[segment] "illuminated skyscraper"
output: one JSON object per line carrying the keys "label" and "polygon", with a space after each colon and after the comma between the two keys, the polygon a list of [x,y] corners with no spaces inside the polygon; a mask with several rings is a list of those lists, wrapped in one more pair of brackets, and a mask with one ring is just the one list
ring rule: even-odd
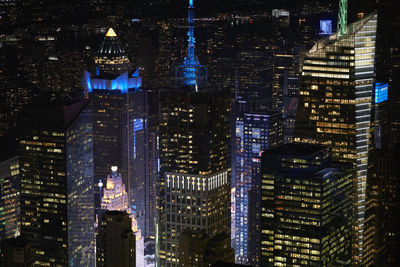
{"label": "illuminated skyscraper", "polygon": [[[110,28],[107,33],[95,59],[96,67],[95,73],[84,71],[83,83],[85,94],[90,100],[90,106],[93,113],[94,164],[95,168],[94,184],[97,184],[99,180],[103,180],[109,173],[111,166],[118,166],[128,193],[128,203],[135,213],[141,230],[146,232],[146,225],[154,223],[152,218],[146,218],[146,214],[150,212],[146,205],[146,198],[150,191],[149,187],[153,186],[148,179],[147,112],[147,92],[141,88],[143,79],[139,76],[139,69],[133,70],[130,62],[115,32]],[[100,207],[100,196],[99,187],[95,186],[95,200],[96,208]]]}
{"label": "illuminated skyscraper", "polygon": [[[208,88],[202,72],[198,71],[204,67],[199,65],[194,53],[193,0],[189,0],[189,37],[188,56],[185,60],[183,65],[177,68],[183,71],[176,77],[178,86],[174,89],[165,89],[160,91],[159,126],[159,148],[160,168],[157,194],[156,249],[156,266],[180,266],[179,259],[179,234],[186,229],[195,231],[201,230],[211,238],[220,233],[230,234],[230,130],[230,107],[229,92],[213,90],[215,88]],[[180,78],[184,83],[178,82]]]}
{"label": "illuminated skyscraper", "polygon": [[20,172],[21,182],[21,234],[32,244],[35,266],[94,266],[94,211],[93,188],[93,131],[91,114],[87,107],[87,101],[82,101],[70,104],[34,105],[25,110],[19,133]]}
{"label": "illuminated skyscraper", "polygon": [[288,144],[266,151],[262,155],[262,187],[261,191],[262,197],[261,240],[259,244],[261,248],[260,266],[329,266],[333,264],[345,263],[349,265],[351,257],[352,189],[352,183],[353,171],[346,165],[336,165],[331,163],[331,156],[330,149],[319,145],[297,144]]}
{"label": "illuminated skyscraper", "polygon": [[178,243],[179,234],[187,228],[191,230],[202,230],[211,237],[222,232],[230,235],[230,152],[229,117],[230,109],[228,92],[201,91],[197,92],[188,87],[175,90],[167,90],[160,92],[160,126],[159,130],[160,172],[160,179],[158,193],[158,212],[156,230],[156,249],[158,266],[179,266]]}
{"label": "illuminated skyscraper", "polygon": [[114,210],[127,212],[132,221],[131,225],[131,229],[135,235],[136,243],[135,248],[136,262],[136,266],[144,267],[144,241],[141,233],[141,229],[138,227],[138,223],[135,217],[136,214],[128,203],[128,195],[126,191],[125,184],[123,184],[121,175],[118,171],[118,166],[111,166],[111,175],[107,175],[106,185],[104,189],[102,198],[101,205],[102,210]]}
{"label": "illuminated skyscraper", "polygon": [[20,229],[20,195],[19,156],[14,156],[1,161],[0,162],[0,232],[0,240],[6,239],[13,238],[19,235]]}
{"label": "illuminated skyscraper", "polygon": [[373,133],[371,111],[373,103],[374,83],[374,75],[375,43],[377,24],[377,14],[373,13],[355,22],[339,32],[320,41],[306,54],[301,70],[298,111],[296,119],[295,134],[295,141],[320,144],[331,146],[333,159],[337,161],[353,163],[356,175],[353,182],[355,193],[354,205],[353,244],[354,250],[353,259],[355,264],[361,264],[363,259],[363,249],[367,179],[369,160],[368,155],[372,148],[371,143]]}
{"label": "illuminated skyscraper", "polygon": [[[249,263],[254,264],[253,260],[249,259],[251,252],[249,248],[249,243],[253,242],[257,238],[255,233],[249,233],[257,229],[260,225],[254,221],[257,219],[250,215],[258,216],[258,214],[250,212],[250,209],[255,209],[255,206],[249,207],[249,194],[258,194],[260,190],[259,186],[261,166],[261,152],[282,144],[282,118],[280,112],[247,112],[237,117],[236,126],[236,143],[235,166],[236,173],[235,182],[235,213],[234,222],[235,242],[234,242],[236,262],[247,264]],[[259,207],[261,203],[254,203]],[[255,224],[250,226],[250,221]],[[254,249],[259,244],[254,244]],[[254,195],[254,199],[258,198]]]}

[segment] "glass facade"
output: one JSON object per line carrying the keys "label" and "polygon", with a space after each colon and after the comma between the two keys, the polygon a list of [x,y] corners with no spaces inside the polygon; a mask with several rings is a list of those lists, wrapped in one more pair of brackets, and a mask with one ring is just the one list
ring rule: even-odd
{"label": "glass facade", "polygon": [[[156,238],[156,252],[157,266],[179,266],[179,252],[178,233],[186,228],[195,230],[202,229],[212,235],[219,232],[230,234],[230,175],[229,118],[230,108],[228,94],[224,92],[204,91],[196,92],[188,88],[182,88],[178,91],[174,90],[161,90],[160,95],[160,122],[159,131],[160,177],[158,184]],[[220,187],[220,180],[214,179],[212,183],[219,186],[210,188],[202,181],[214,177],[219,177],[219,173],[224,173],[223,183]],[[175,180],[179,177],[179,182]],[[188,177],[184,179],[180,177]]]}
{"label": "glass facade", "polygon": [[[149,181],[147,115],[148,103],[147,92],[141,89],[142,79],[139,74],[139,69],[134,70],[115,32],[111,28],[107,33],[95,59],[96,69],[95,75],[85,70],[82,82],[87,96],[91,101],[91,107],[93,118],[94,162],[94,184],[104,180],[112,166],[118,166],[122,176],[123,182],[127,187],[129,205],[135,213],[139,228],[143,231],[146,237],[149,233],[150,225],[154,224],[153,217],[145,217],[151,213],[145,203],[151,188],[156,186]],[[100,209],[101,196],[99,187],[95,185],[95,208]]]}
{"label": "glass facade", "polygon": [[93,169],[92,131],[90,114],[86,109],[87,101],[81,101],[70,105],[51,105],[33,106],[25,111],[23,127],[20,132],[20,145],[19,143],[21,186],[21,234],[32,243],[33,256],[36,266],[79,266],[83,264],[89,266],[94,263],[93,230]]}
{"label": "glass facade", "polygon": [[367,176],[369,162],[368,157],[369,152],[372,148],[371,141],[373,130],[371,112],[373,102],[374,84],[374,74],[375,46],[377,23],[377,14],[373,13],[350,25],[345,30],[345,35],[334,34],[319,42],[307,53],[301,66],[301,70],[298,113],[296,118],[295,135],[295,141],[328,145],[332,147],[332,155],[335,160],[353,163],[356,176],[354,180],[354,184],[356,199],[354,199],[354,222],[353,226],[354,234],[354,263],[361,264],[363,256],[363,249]]}
{"label": "glass facade", "polygon": [[[235,217],[231,217],[234,222],[234,242],[236,262],[243,263],[247,263],[257,261],[256,257],[249,259],[250,253],[249,242],[255,241],[253,236],[248,232],[257,229],[258,224],[254,222],[254,225],[250,226],[250,221],[253,221],[257,218],[250,218],[249,205],[249,193],[260,178],[261,157],[261,153],[266,150],[282,144],[282,120],[280,112],[264,113],[246,113],[242,116],[238,117],[236,123],[236,142],[235,165],[236,174],[235,181]],[[257,190],[253,190],[252,194],[256,194]]]}
{"label": "glass facade", "polygon": [[330,152],[327,148],[315,145],[301,144],[287,144],[277,148],[269,150],[263,153],[262,162],[262,181],[261,240],[260,244],[261,250],[260,266],[328,266],[332,264],[346,263],[350,265],[351,243],[352,187],[352,170],[345,165],[336,165],[331,163]]}
{"label": "glass facade", "polygon": [[66,160],[67,182],[67,202],[68,224],[68,250],[69,266],[94,266],[94,187],[93,183],[94,175],[93,148],[93,131],[91,114],[89,109],[84,109],[72,123],[68,128],[66,132]]}

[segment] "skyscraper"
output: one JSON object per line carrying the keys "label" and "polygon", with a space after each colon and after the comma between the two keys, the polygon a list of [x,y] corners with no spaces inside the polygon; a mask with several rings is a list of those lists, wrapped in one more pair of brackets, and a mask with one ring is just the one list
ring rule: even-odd
{"label": "skyscraper", "polygon": [[159,131],[160,157],[160,173],[158,211],[158,232],[156,249],[161,266],[168,265],[178,266],[178,234],[186,228],[202,230],[211,237],[220,232],[230,233],[230,154],[229,143],[230,139],[229,130],[229,104],[228,93],[207,91],[194,92],[189,88],[181,88],[177,91],[173,90],[161,92],[160,105],[161,118]]}
{"label": "skyscraper", "polygon": [[[196,59],[194,52],[193,0],[189,0],[188,57],[184,60],[182,76],[177,76],[176,88],[161,90],[159,101],[160,105],[159,138],[160,168],[158,194],[156,232],[156,266],[179,266],[179,234],[186,229],[193,230],[201,230],[211,237],[221,233],[230,234],[230,149],[229,118],[230,108],[229,93],[208,88],[202,72],[198,71],[200,67],[197,60],[194,64],[186,64],[188,59]],[[183,79],[183,84],[178,81]]]}
{"label": "skyscraper", "polygon": [[319,145],[301,144],[287,144],[264,152],[262,156],[262,200],[261,241],[259,245],[261,249],[260,266],[280,266],[284,265],[313,266],[327,266],[342,263],[350,264],[351,244],[352,202],[352,181],[353,171],[346,165],[335,165],[331,163],[330,149]]}
{"label": "skyscraper", "polygon": [[128,199],[128,194],[125,185],[122,181],[121,173],[118,173],[118,166],[111,166],[111,174],[107,176],[106,185],[103,192],[102,197],[101,203],[102,213],[106,210],[112,211],[113,210],[119,211],[123,211],[128,213],[131,220],[131,228],[135,237],[136,242],[135,245],[135,256],[136,266],[140,267],[144,267],[144,241],[141,233],[141,229],[138,227],[138,223],[136,219],[136,213],[129,204]]}
{"label": "skyscraper", "polygon": [[21,233],[32,245],[35,265],[44,266],[63,266],[67,265],[76,266],[94,266],[94,228],[93,220],[94,216],[93,195],[93,135],[92,121],[87,106],[87,101],[81,101],[71,104],[55,104],[31,106],[25,110],[20,132],[19,141],[21,188]]}
{"label": "skyscraper", "polygon": [[[257,194],[260,188],[250,192],[260,181],[261,153],[266,150],[282,144],[282,117],[280,112],[251,112],[249,111],[237,117],[236,126],[236,141],[235,168],[236,172],[235,183],[235,218],[231,218],[235,221],[234,225],[235,237],[235,255],[237,263],[252,263],[249,259],[249,242],[255,241],[249,235],[249,231],[254,231],[260,225],[254,222],[255,218],[250,218],[250,214],[249,210],[256,207],[249,207],[249,194]],[[250,225],[249,220],[253,220],[254,226]],[[258,207],[261,204],[257,203]]]}
{"label": "skyscraper", "polygon": [[135,236],[132,231],[131,226],[132,222],[129,216],[126,212],[118,211],[107,211],[102,216],[99,229],[99,233],[97,237],[96,248],[97,251],[96,256],[96,266],[102,267],[111,266],[132,267],[136,267],[135,252]]}
{"label": "skyscraper", "polygon": [[328,145],[332,147],[333,160],[353,163],[356,175],[353,182],[355,195],[354,204],[354,222],[353,226],[354,234],[353,247],[354,245],[353,263],[361,264],[363,259],[363,249],[367,179],[369,161],[368,154],[371,149],[372,127],[372,119],[371,115],[374,80],[375,43],[377,24],[377,14],[373,13],[359,20],[348,26],[344,25],[333,35],[320,41],[306,54],[301,66],[299,101],[295,130],[295,141]]}
{"label": "skyscraper", "polygon": [[19,156],[12,156],[8,158],[0,161],[0,211],[1,209],[0,218],[0,240],[11,238],[18,236],[20,232],[20,195]]}
{"label": "skyscraper", "polygon": [[[153,218],[146,218],[146,214],[151,212],[146,207],[146,198],[151,185],[148,179],[147,112],[147,92],[142,89],[142,79],[139,75],[139,69],[133,70],[132,65],[125,52],[114,30],[110,28],[106,34],[95,59],[95,69],[92,73],[85,71],[82,83],[84,87],[86,97],[90,99],[90,105],[93,115],[94,164],[95,168],[94,184],[108,176],[111,166],[118,166],[122,176],[123,182],[127,187],[129,205],[135,211],[139,226],[142,231],[146,231],[146,225],[153,223]],[[100,196],[99,187],[95,186],[95,206],[100,209]]]}

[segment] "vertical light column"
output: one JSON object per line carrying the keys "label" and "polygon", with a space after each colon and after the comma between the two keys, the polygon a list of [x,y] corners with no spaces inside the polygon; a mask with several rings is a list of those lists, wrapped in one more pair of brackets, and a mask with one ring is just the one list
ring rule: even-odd
{"label": "vertical light column", "polygon": [[353,246],[355,250],[353,256],[354,264],[362,264],[364,252],[365,211],[366,199],[367,181],[368,163],[369,165],[368,155],[371,148],[372,137],[371,112],[373,100],[372,100],[374,89],[374,70],[375,46],[377,23],[377,14],[370,18],[355,35],[355,45],[354,49],[355,63],[355,83],[356,117],[356,152],[357,150],[356,160],[357,180],[355,209],[356,213],[354,229],[354,242]]}

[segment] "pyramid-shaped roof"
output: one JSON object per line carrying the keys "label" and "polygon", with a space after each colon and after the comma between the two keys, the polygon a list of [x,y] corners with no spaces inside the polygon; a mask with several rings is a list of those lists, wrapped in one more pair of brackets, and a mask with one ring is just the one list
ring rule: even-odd
{"label": "pyramid-shaped roof", "polygon": [[98,56],[112,57],[115,56],[126,56],[125,52],[115,32],[111,27],[107,32],[103,41],[98,51]]}

